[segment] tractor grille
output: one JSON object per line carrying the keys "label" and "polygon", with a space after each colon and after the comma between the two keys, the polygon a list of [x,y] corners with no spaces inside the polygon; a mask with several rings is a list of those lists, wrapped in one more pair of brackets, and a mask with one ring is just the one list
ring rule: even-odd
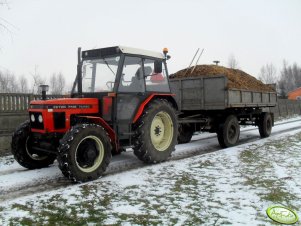
{"label": "tractor grille", "polygon": [[57,129],[64,129],[66,127],[65,124],[65,112],[54,112],[53,114],[54,124],[54,128]]}
{"label": "tractor grille", "polygon": [[42,129],[40,130],[44,129],[44,119],[41,123],[39,120],[39,117],[42,117],[42,113],[36,112],[31,112],[29,115],[31,128],[38,129]]}

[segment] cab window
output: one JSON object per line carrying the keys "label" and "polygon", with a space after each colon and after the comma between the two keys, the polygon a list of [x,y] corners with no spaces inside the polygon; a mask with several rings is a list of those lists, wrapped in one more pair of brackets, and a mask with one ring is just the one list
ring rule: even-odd
{"label": "cab window", "polygon": [[124,63],[120,82],[119,87],[119,92],[144,92],[145,88],[143,71],[142,64],[142,59],[138,57],[134,57],[126,56],[125,59]]}
{"label": "cab window", "polygon": [[162,61],[161,60],[145,59],[144,62],[144,70],[146,86],[146,91],[164,92],[168,92],[170,91],[167,79],[165,67]]}

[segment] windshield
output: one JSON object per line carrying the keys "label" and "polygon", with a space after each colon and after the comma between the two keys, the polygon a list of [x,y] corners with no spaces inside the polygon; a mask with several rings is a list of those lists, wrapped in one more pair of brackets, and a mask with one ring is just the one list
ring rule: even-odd
{"label": "windshield", "polygon": [[82,74],[82,91],[85,92],[109,92],[113,91],[114,86],[119,62],[120,58],[119,56],[116,56],[112,57],[108,57],[99,59],[87,60],[83,61]]}

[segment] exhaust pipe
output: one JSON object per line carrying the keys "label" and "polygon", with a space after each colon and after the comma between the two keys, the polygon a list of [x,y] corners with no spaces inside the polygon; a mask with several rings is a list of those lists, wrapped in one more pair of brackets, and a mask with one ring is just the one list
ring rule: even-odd
{"label": "exhaust pipe", "polygon": [[47,85],[41,85],[40,84],[39,89],[42,94],[42,100],[46,100],[46,94],[49,89],[49,86]]}

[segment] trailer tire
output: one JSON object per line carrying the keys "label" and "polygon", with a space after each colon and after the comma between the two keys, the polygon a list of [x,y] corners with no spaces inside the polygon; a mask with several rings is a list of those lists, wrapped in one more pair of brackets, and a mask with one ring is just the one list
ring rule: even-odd
{"label": "trailer tire", "polygon": [[177,122],[176,114],[174,109],[168,101],[164,99],[156,99],[149,104],[145,109],[143,114],[138,121],[134,126],[134,129],[136,133],[134,137],[134,153],[137,157],[137,158],[146,163],[156,163],[160,162],[165,161],[171,156],[172,151],[174,151],[177,140],[178,129]]}
{"label": "trailer tire", "polygon": [[259,118],[259,122],[258,126],[259,132],[261,138],[265,138],[270,136],[272,129],[273,121],[272,117],[270,113],[265,112],[261,114]]}
{"label": "trailer tire", "polygon": [[57,156],[53,154],[43,153],[32,150],[30,146],[31,141],[30,128],[30,122],[27,120],[18,127],[16,129],[12,136],[11,149],[13,155],[16,161],[22,166],[28,169],[37,169],[46,167],[52,164],[54,164],[53,163]]}
{"label": "trailer tire", "polygon": [[84,182],[97,179],[102,176],[110,162],[111,158],[111,152],[112,148],[111,144],[110,139],[104,128],[99,125],[95,124],[77,124],[70,129],[64,136],[60,141],[60,145],[58,149],[59,154],[58,157],[59,166],[64,176],[65,176],[74,182]]}
{"label": "trailer tire", "polygon": [[240,133],[240,128],[237,117],[233,115],[229,115],[224,122],[219,125],[217,133],[217,137],[220,145],[222,148],[225,148],[233,146],[238,142]]}
{"label": "trailer tire", "polygon": [[190,142],[194,132],[191,125],[187,124],[180,124],[179,126],[178,135],[178,139],[177,137],[178,143],[179,144],[183,144],[188,143]]}

